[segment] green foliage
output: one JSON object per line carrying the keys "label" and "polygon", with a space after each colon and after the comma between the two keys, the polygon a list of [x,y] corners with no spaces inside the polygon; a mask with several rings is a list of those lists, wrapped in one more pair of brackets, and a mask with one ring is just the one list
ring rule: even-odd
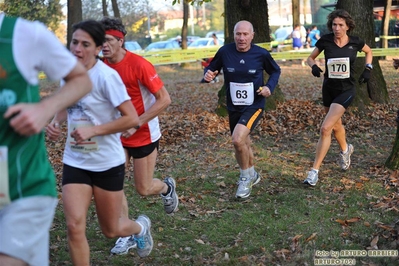
{"label": "green foliage", "polygon": [[18,16],[32,21],[37,20],[45,24],[49,27],[54,31],[57,29],[59,24],[64,18],[62,11],[62,5],[60,4],[60,0],[4,0],[4,3],[0,4],[0,10],[2,10],[9,15],[14,16]]}

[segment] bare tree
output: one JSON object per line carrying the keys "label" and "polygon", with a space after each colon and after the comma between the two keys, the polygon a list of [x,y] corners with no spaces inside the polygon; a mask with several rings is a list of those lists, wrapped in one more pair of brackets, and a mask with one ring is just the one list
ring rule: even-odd
{"label": "bare tree", "polygon": [[111,0],[113,10],[114,16],[114,17],[121,18],[120,12],[118,6],[117,0]]}
{"label": "bare tree", "polygon": [[255,33],[254,43],[270,42],[270,33],[267,1],[241,0],[237,1],[225,1],[225,39],[227,43],[234,41],[233,30],[236,23],[241,20],[245,20],[250,21],[253,25]]}
{"label": "bare tree", "polygon": [[67,19],[67,47],[69,48],[70,43],[72,38],[72,25],[82,20],[82,1],[80,0],[68,0],[67,3],[68,18]]}
{"label": "bare tree", "polygon": [[181,45],[182,49],[187,49],[187,42],[188,28],[188,24],[189,6],[189,1],[185,0],[183,0],[183,22],[181,36]]}
{"label": "bare tree", "polygon": [[[386,0],[384,4],[384,10],[383,21],[381,30],[381,34],[384,36],[388,36],[389,23],[390,19],[390,12],[392,4],[392,0]],[[386,38],[382,38],[381,41],[381,47],[384,48],[388,48],[388,39]]]}
{"label": "bare tree", "polygon": [[309,0],[303,0],[303,8],[302,10],[304,11],[302,11],[304,15],[304,24],[307,24],[307,16],[306,16],[308,11],[310,11],[306,8],[309,6]]}
{"label": "bare tree", "polygon": [[108,17],[107,2],[107,0],[102,0],[102,5],[103,15],[104,17]]}
{"label": "bare tree", "polygon": [[295,27],[295,25],[300,25],[300,0],[292,0],[292,7],[293,25],[293,30]]}

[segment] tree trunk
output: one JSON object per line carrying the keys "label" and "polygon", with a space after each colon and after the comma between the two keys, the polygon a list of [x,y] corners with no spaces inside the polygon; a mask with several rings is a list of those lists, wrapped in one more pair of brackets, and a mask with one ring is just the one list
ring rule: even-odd
{"label": "tree trunk", "polygon": [[103,15],[104,17],[108,17],[107,2],[107,0],[102,0],[102,5]]}
{"label": "tree trunk", "polygon": [[[252,42],[257,43],[270,42],[270,33],[267,1],[241,0],[237,1],[225,1],[225,43],[229,43],[234,42],[234,35],[233,31],[236,23],[241,20],[247,20],[253,24],[255,34]],[[265,108],[266,110],[275,109],[277,102],[284,100],[284,96],[278,85],[277,85],[272,96],[267,98]],[[218,93],[219,100],[218,101],[217,113],[222,115],[227,114],[226,109],[226,94],[223,86]],[[265,80],[269,79],[265,72]]]}
{"label": "tree trunk", "polygon": [[[388,36],[389,23],[390,19],[390,12],[392,4],[392,0],[386,0],[384,6],[384,11],[382,27],[381,31],[381,35],[384,36]],[[388,48],[388,39],[386,38],[381,38],[382,49],[383,48]]]}
{"label": "tree trunk", "polygon": [[118,6],[117,0],[111,0],[112,4],[113,12],[114,13],[114,17],[119,18],[121,18],[120,13]]}
{"label": "tree trunk", "polygon": [[311,12],[308,9],[309,4],[309,0],[303,0],[303,7],[302,12],[304,15],[304,25],[309,24],[307,20],[307,14]]}
{"label": "tree trunk", "polygon": [[72,37],[72,25],[78,22],[82,21],[82,1],[80,0],[68,0],[67,3],[68,16],[67,17],[67,44],[68,50]]}
{"label": "tree trunk", "polygon": [[187,44],[188,26],[189,7],[189,3],[188,0],[184,0],[183,3],[183,22],[181,36],[181,45],[182,49],[187,49]]}
{"label": "tree trunk", "polygon": [[399,112],[398,110],[396,119],[397,123],[397,128],[395,140],[394,145],[393,147],[390,155],[386,161],[385,164],[386,167],[393,170],[398,170],[399,168]]}
{"label": "tree trunk", "polygon": [[[373,9],[373,0],[354,0],[348,1],[342,0],[338,0],[336,7],[338,9],[343,9],[349,12],[349,13],[355,21],[356,26],[353,32],[348,34],[358,36],[362,39],[371,47],[375,47],[375,31]],[[373,57],[373,68],[370,80],[367,84],[361,85],[357,84],[356,92],[357,92],[353,105],[362,108],[365,106],[370,104],[370,100],[379,103],[387,103],[389,99],[386,83],[384,79],[380,65],[377,57]],[[357,75],[356,79],[360,76],[364,69],[365,63],[365,57],[360,57],[356,60],[355,67]]]}
{"label": "tree trunk", "polygon": [[292,24],[294,30],[295,26],[296,25],[300,25],[300,1],[298,0],[292,0],[292,7],[293,25]]}

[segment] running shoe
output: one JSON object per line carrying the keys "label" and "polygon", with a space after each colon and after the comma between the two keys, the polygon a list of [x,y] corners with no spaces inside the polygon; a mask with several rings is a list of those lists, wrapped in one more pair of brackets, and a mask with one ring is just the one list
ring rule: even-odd
{"label": "running shoe", "polygon": [[170,192],[165,196],[161,194],[162,200],[164,205],[164,209],[165,211],[168,215],[171,214],[176,211],[179,202],[177,193],[176,192],[176,184],[175,180],[171,177],[166,177],[164,180],[164,181],[170,188]]}
{"label": "running shoe", "polygon": [[315,186],[317,184],[318,180],[318,172],[314,171],[316,170],[312,170],[308,172],[308,176],[303,182],[303,184],[306,184],[311,186]]}
{"label": "running shoe", "polygon": [[259,173],[255,171],[255,174],[253,178],[252,176],[253,181],[253,185],[255,185],[259,183],[261,179],[261,177]]}
{"label": "running shoe", "polygon": [[238,188],[236,194],[236,198],[246,198],[250,195],[252,187],[252,179],[249,177],[240,177],[239,181],[237,182],[238,186]]}
{"label": "running shoe", "polygon": [[346,153],[340,152],[340,165],[342,170],[347,170],[349,167],[351,163],[351,161],[350,157],[354,150],[354,148],[352,144],[349,144],[348,147],[348,151]]}
{"label": "running shoe", "polygon": [[145,215],[141,215],[137,218],[136,222],[140,224],[144,229],[144,234],[140,237],[139,238],[136,234],[134,237],[134,241],[136,242],[137,246],[137,254],[141,257],[147,257],[151,252],[153,248],[153,239],[151,233],[151,222],[149,218]]}
{"label": "running shoe", "polygon": [[137,245],[132,236],[128,236],[126,237],[121,237],[116,241],[115,246],[111,249],[111,253],[117,255],[127,254],[130,249],[135,248],[136,248]]}

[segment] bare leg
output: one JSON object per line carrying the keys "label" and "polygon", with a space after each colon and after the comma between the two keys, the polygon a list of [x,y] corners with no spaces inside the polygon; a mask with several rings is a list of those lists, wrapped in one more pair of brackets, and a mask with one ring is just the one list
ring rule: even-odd
{"label": "bare leg", "polygon": [[254,159],[253,152],[251,146],[251,140],[249,135],[250,131],[247,127],[241,124],[237,124],[233,132],[232,136],[232,140],[235,150],[235,155],[237,162],[242,170],[248,169],[254,165],[253,163]]}
{"label": "bare leg", "polygon": [[0,253],[0,266],[27,266],[29,265],[25,262],[19,259]]}
{"label": "bare leg", "polygon": [[321,127],[320,137],[316,149],[316,156],[313,165],[313,169],[318,170],[328,151],[331,144],[331,138],[332,130],[336,128],[339,132],[335,133],[336,138],[338,133],[338,137],[337,139],[340,144],[342,150],[341,144],[345,144],[346,147],[346,141],[342,142],[342,137],[345,138],[345,132],[343,128],[341,118],[345,111],[344,107],[338,104],[333,103],[330,108],[325,108],[327,114],[325,118]]}
{"label": "bare leg", "polygon": [[157,154],[157,148],[151,154],[143,158],[137,159],[133,159],[134,171],[134,176],[135,186],[138,193],[143,196],[154,195],[158,195],[162,193],[166,193],[169,187],[161,180],[153,177],[154,175],[154,171],[156,162]]}
{"label": "bare leg", "polygon": [[[146,157],[138,159],[133,159],[133,173],[136,191],[143,196],[154,195],[158,195],[162,193],[166,193],[169,187],[162,181],[158,179],[153,178],[155,166],[157,155],[157,148],[151,154]],[[126,196],[123,191],[121,213],[121,217],[128,218],[128,204]],[[126,163],[124,168],[128,169],[130,158],[125,148]]]}
{"label": "bare leg", "polygon": [[68,239],[69,250],[73,264],[75,265],[90,266],[90,251],[86,235],[86,219],[88,208],[90,204],[92,196],[92,190],[91,186],[84,184],[68,184],[63,186],[62,193],[64,212],[66,218]]}
{"label": "bare leg", "polygon": [[130,236],[134,234],[139,234],[141,230],[141,226],[129,218],[120,216],[121,211],[121,207],[120,202],[122,201],[123,193],[122,191],[108,191],[95,186],[93,189],[94,193],[94,197],[99,223],[103,233],[106,237],[111,238],[122,236]]}
{"label": "bare leg", "polygon": [[[129,218],[128,217],[128,213],[129,215],[128,208],[128,204],[126,196],[124,192],[123,193],[122,200],[121,213],[121,217]],[[125,164],[125,171],[128,172],[129,163],[130,161],[130,157],[126,149],[124,149],[126,159]]]}
{"label": "bare leg", "polygon": [[334,134],[335,137],[340,147],[341,151],[346,151],[347,149],[346,135],[346,131],[342,123],[342,119],[340,118],[334,126],[333,130]]}

